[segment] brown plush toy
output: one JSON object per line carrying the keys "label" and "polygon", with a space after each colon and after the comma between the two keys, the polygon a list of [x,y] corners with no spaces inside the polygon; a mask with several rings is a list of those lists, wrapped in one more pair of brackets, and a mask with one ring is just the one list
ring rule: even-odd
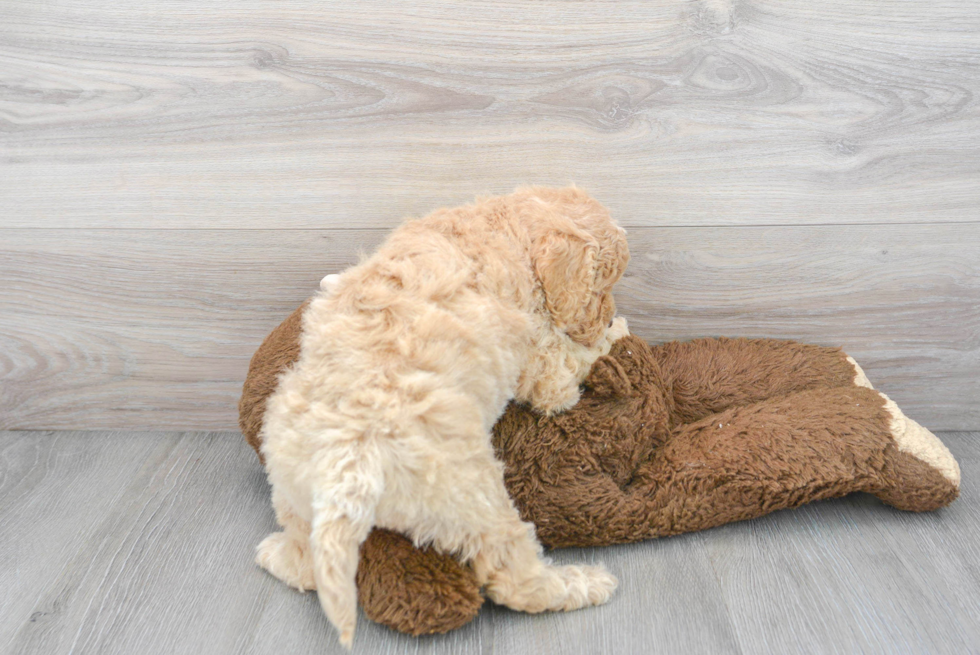
{"label": "brown plush toy", "polygon": [[[593,366],[580,403],[563,414],[547,418],[513,402],[493,429],[496,454],[505,464],[507,486],[524,519],[534,522],[541,542],[550,547],[608,545],[699,530],[860,490],[902,510],[927,511],[946,506],[958,496],[960,472],[956,461],[937,437],[909,419],[884,395],[874,390],[857,364],[840,350],[775,340],[707,339],[651,347],[635,336],[627,336]],[[360,602],[368,618],[413,635],[448,631],[471,621],[484,601],[472,571],[452,556],[414,547],[408,539],[385,530],[375,530],[363,544],[357,577]],[[253,357],[239,408],[242,432],[258,453],[265,399],[276,387],[278,375],[297,359],[303,306],[272,332]]]}

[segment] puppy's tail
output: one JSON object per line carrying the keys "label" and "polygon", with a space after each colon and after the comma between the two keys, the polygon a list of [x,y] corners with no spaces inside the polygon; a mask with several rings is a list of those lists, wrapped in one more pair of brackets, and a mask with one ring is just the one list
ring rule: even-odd
{"label": "puppy's tail", "polygon": [[317,464],[318,473],[313,495],[313,516],[310,539],[314,573],[320,604],[327,617],[338,631],[341,644],[350,649],[356,625],[357,602],[356,575],[360,546],[367,537],[374,524],[375,510],[383,489],[383,471],[376,465],[377,459],[352,449],[345,454]]}

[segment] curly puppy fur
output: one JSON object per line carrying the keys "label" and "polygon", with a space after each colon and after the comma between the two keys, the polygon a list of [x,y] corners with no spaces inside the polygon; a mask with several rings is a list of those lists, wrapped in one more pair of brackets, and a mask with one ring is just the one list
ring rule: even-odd
{"label": "curly puppy fur", "polygon": [[405,222],[370,258],[343,273],[301,313],[300,355],[267,400],[260,438],[277,518],[284,531],[269,536],[259,547],[258,561],[273,574],[299,589],[316,588],[323,610],[349,648],[355,631],[357,550],[373,526],[388,528],[471,562],[476,579],[493,601],[521,611],[570,610],[607,601],[617,582],[603,567],[552,566],[544,559],[532,525],[522,521],[505,489],[502,464],[494,457],[489,431],[512,398],[548,415],[570,408],[579,398],[579,386],[595,361],[627,332],[624,319],[616,319],[611,291],[630,259],[624,233],[599,203],[577,188],[554,189],[534,187]]}

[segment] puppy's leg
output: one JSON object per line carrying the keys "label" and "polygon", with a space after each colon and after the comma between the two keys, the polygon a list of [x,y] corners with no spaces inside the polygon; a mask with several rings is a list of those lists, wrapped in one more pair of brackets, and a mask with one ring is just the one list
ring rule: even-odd
{"label": "puppy's leg", "polygon": [[495,602],[519,611],[534,613],[545,611],[568,611],[588,606],[602,604],[609,600],[617,585],[617,580],[603,566],[553,566],[542,556],[541,549],[533,534],[533,527],[522,522],[515,516],[505,535],[496,535],[485,540],[473,563],[479,579],[485,583],[487,596]]}
{"label": "puppy's leg", "polygon": [[270,534],[257,546],[256,563],[278,579],[300,591],[312,590],[316,588],[313,572],[313,562],[310,550],[310,535],[311,529],[309,523],[297,515],[281,493],[274,487],[272,493],[272,501],[278,523],[285,530]]}
{"label": "puppy's leg", "polygon": [[533,525],[522,521],[505,488],[501,469],[491,464],[481,468],[484,472],[493,468],[499,475],[483,475],[473,478],[478,487],[471,490],[483,503],[484,524],[475,540],[476,552],[472,561],[479,582],[486,585],[486,593],[493,601],[519,611],[536,612],[560,610],[566,611],[604,603],[610,598],[617,585],[616,579],[601,566],[553,566],[543,556],[541,547],[535,536]]}
{"label": "puppy's leg", "polygon": [[350,649],[356,625],[357,596],[356,574],[359,557],[359,547],[367,537],[375,522],[375,510],[383,489],[383,474],[378,458],[364,438],[347,440],[320,453],[314,463],[312,498],[313,517],[309,542],[312,553],[314,577],[321,607],[330,621],[339,631],[341,644]]}

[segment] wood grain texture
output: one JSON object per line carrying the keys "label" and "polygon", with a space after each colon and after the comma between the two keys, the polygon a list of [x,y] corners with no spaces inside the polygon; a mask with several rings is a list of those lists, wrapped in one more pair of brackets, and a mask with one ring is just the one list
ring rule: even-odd
{"label": "wood grain texture", "polygon": [[[869,496],[858,494],[836,501],[812,505],[712,531],[708,554],[744,652],[813,652],[972,653],[980,642],[980,599],[975,553],[949,546],[971,532],[976,517],[974,472],[980,460],[976,444],[943,436],[965,473],[961,499],[941,512],[944,517],[957,516],[950,522],[928,515],[888,510]],[[835,642],[847,647],[825,648],[826,635],[833,632]],[[911,597],[898,589],[915,587],[924,591]]]}
{"label": "wood grain texture", "polygon": [[546,0],[527,2],[372,0],[361,2],[181,1],[6,0],[0,14],[0,427],[230,429],[247,360],[263,336],[314,288],[321,274],[351,264],[402,218],[528,183],[579,183],[605,202],[630,232],[635,260],[618,296],[639,335],[655,341],[718,334],[784,337],[845,347],[912,416],[935,429],[980,428],[980,107],[980,15],[967,0],[861,2],[790,0]]}
{"label": "wood grain texture", "polygon": [[967,0],[862,2],[791,0],[705,0],[500,2],[385,0],[346,2],[135,2],[6,0],[0,7],[0,186],[5,227],[254,228],[390,227],[401,217],[527,183],[579,183],[603,199],[628,226],[937,222],[976,221],[980,198],[980,15]]}
{"label": "wood grain texture", "polygon": [[[313,594],[297,594],[252,564],[252,548],[274,525],[267,486],[254,454],[236,433],[79,433],[0,432],[0,650],[26,655],[66,652],[116,654],[225,653],[343,653]],[[558,563],[603,562],[620,577],[621,587],[609,605],[570,613],[526,615],[487,604],[474,622],[448,635],[413,639],[360,619],[354,653],[494,654],[523,655],[664,652],[672,653],[863,652],[958,654],[972,652],[980,639],[980,577],[974,548],[980,533],[980,492],[975,482],[980,470],[980,433],[941,435],[961,464],[964,483],[961,498],[947,509],[920,515],[898,512],[862,494],[820,503],[698,533],[625,546],[552,552]]]}
{"label": "wood grain texture", "polygon": [[[0,240],[0,428],[63,428],[236,429],[236,402],[252,354],[269,331],[316,289],[320,277],[356,262],[358,250],[370,251],[385,237],[385,230],[2,230]],[[944,225],[748,228],[634,228],[629,234],[633,259],[617,293],[618,305],[636,334],[655,342],[704,336],[769,336],[843,347],[861,363],[876,386],[892,396],[909,415],[933,429],[967,429],[980,425],[980,232],[975,225]]]}
{"label": "wood grain texture", "polygon": [[[0,651],[17,652],[8,646],[18,630],[29,623],[36,632],[43,632],[50,621],[61,621],[67,604],[76,611],[85,607],[76,595],[78,588],[90,582],[90,571],[75,554],[89,547],[90,542],[105,539],[114,526],[100,523],[115,507],[145,485],[148,477],[167,459],[175,444],[174,435],[154,434],[150,437],[134,434],[110,436],[103,433],[86,443],[73,433],[32,433],[0,434],[0,589]],[[38,602],[44,586],[57,582],[59,589],[46,606]]]}

